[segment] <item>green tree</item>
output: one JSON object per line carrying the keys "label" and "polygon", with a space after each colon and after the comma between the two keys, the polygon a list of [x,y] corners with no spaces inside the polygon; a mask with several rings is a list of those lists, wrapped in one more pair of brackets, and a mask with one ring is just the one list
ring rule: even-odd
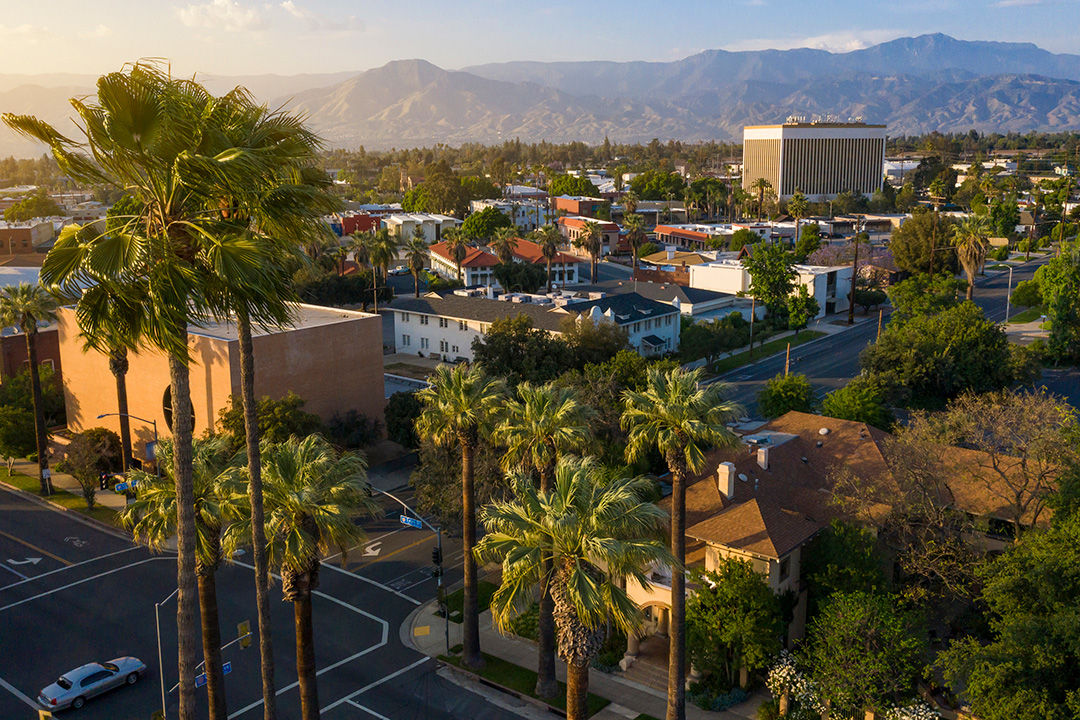
{"label": "green tree", "polygon": [[741,228],[733,233],[729,241],[728,248],[731,251],[740,251],[743,247],[755,245],[761,241],[760,236],[756,233],[745,228]]}
{"label": "green tree", "polygon": [[1020,213],[1019,208],[1015,200],[1010,198],[1002,202],[993,202],[990,207],[990,221],[991,227],[996,236],[1008,238],[1015,235],[1016,227],[1020,222]]}
{"label": "green tree", "polygon": [[789,328],[795,330],[796,338],[801,329],[805,328],[809,321],[816,317],[820,310],[820,306],[816,298],[810,294],[805,285],[799,285],[798,290],[787,297],[787,312]]}
{"label": "green tree", "polygon": [[650,242],[644,242],[638,249],[635,257],[641,258],[650,256],[660,251],[660,247],[656,243]]}
{"label": "green tree", "polygon": [[602,251],[603,243],[603,232],[599,223],[594,221],[585,221],[583,230],[577,237],[574,242],[576,246],[586,251],[590,257],[590,282],[596,283],[597,262]]}
{"label": "green tree", "polygon": [[1066,720],[1080,716],[1080,679],[1075,670],[1080,663],[1080,624],[1076,619],[1076,599],[1080,593],[1080,516],[1072,515],[1057,526],[1028,533],[1023,540],[1008,547],[1002,556],[984,561],[976,570],[982,585],[980,599],[989,609],[990,638],[965,637],[953,641],[937,662],[949,684],[971,703],[973,711],[986,720]]}
{"label": "green tree", "polygon": [[119,435],[103,427],[95,427],[74,435],[66,447],[62,468],[73,476],[79,484],[88,508],[92,508],[102,474],[118,472],[121,468],[122,449]]}
{"label": "green tree", "polygon": [[675,173],[670,173],[655,169],[648,169],[633,178],[630,182],[631,189],[638,198],[645,200],[665,200],[669,194],[681,197],[686,183],[683,177]]}
{"label": "green tree", "polygon": [[643,216],[636,214],[627,214],[624,220],[624,226],[626,230],[626,238],[631,250],[632,264],[632,269],[636,270],[638,266],[638,251],[643,246],[646,236],[644,230],[644,220]]}
{"label": "green tree", "polygon": [[860,360],[864,370],[881,379],[893,399],[919,406],[935,406],[965,391],[983,392],[1001,388],[1012,382],[1009,348],[1003,331],[999,325],[985,318],[981,309],[969,301],[934,315],[920,315],[899,325],[891,323],[882,333],[878,341],[863,350]]}
{"label": "green tree", "polygon": [[[571,452],[580,452],[590,440],[591,435],[587,422],[591,414],[590,408],[577,402],[575,390],[550,384],[540,386],[522,382],[515,390],[516,397],[506,403],[503,420],[493,432],[493,440],[506,448],[502,461],[503,469],[508,472],[536,473],[540,493],[551,492],[558,459]],[[552,569],[545,563],[539,588],[538,629],[538,663],[536,692],[539,697],[553,697],[556,693],[554,603],[545,579],[551,576]]]}
{"label": "green tree", "polygon": [[1025,307],[1039,307],[1043,304],[1043,300],[1039,283],[1036,279],[1022,281],[1017,284],[1011,296],[1011,303],[1018,306]]}
{"label": "green tree", "polygon": [[801,575],[807,586],[807,616],[812,619],[818,615],[818,610],[829,598],[839,594],[861,592],[873,594],[883,592],[888,588],[884,569],[886,559],[878,548],[874,535],[870,530],[854,523],[833,519],[827,527],[813,538],[801,554]]}
{"label": "green tree", "polygon": [[750,189],[757,197],[757,218],[759,222],[762,217],[764,209],[764,204],[766,196],[773,189],[771,182],[764,178],[760,177],[753,180],[750,185]]}
{"label": "green tree", "polygon": [[887,292],[875,287],[857,287],[855,291],[854,298],[855,304],[864,308],[864,314],[868,314],[871,308],[878,306],[884,303],[888,300],[888,296]]}
{"label": "green tree", "polygon": [[[265,395],[257,401],[255,410],[258,433],[261,439],[276,443],[283,442],[291,437],[304,437],[324,430],[320,417],[302,410],[306,401],[291,391],[278,400]],[[246,446],[246,411],[241,400],[234,395],[229,398],[228,404],[219,411],[218,420],[222,435],[228,440],[233,453]]]}
{"label": "green tree", "polygon": [[416,392],[408,392],[401,391],[392,394],[388,400],[384,416],[388,438],[408,449],[418,448],[419,444],[419,438],[415,429],[415,424],[420,415],[422,407]]}
{"label": "green tree", "polygon": [[461,452],[462,469],[461,476],[463,519],[464,579],[463,616],[463,663],[470,668],[480,668],[485,663],[480,652],[476,561],[472,551],[476,541],[476,516],[473,461],[477,445],[488,436],[496,424],[504,401],[503,384],[485,373],[480,364],[469,366],[438,366],[430,379],[430,386],[420,391],[419,396],[424,406],[417,427],[418,435],[440,446],[458,445]]}
{"label": "green tree", "polygon": [[[246,479],[226,472],[231,454],[228,442],[221,437],[194,441],[192,450],[194,515],[196,526],[196,566],[203,648],[210,719],[226,720],[227,710],[221,651],[221,636],[216,587],[216,572],[227,556],[222,553],[221,535],[228,522],[224,514],[224,501],[230,495],[241,494],[246,496]],[[157,448],[160,463],[167,475],[161,478],[143,471],[134,471],[129,481],[136,487],[136,499],[121,512],[121,520],[124,526],[131,530],[137,542],[158,553],[165,552],[176,533],[178,501],[175,481],[169,476],[174,445],[166,439]]]}
{"label": "green tree", "polygon": [[588,178],[565,174],[553,176],[549,181],[548,192],[553,197],[560,196],[598,197],[600,191]]}
{"label": "green tree", "polygon": [[586,316],[577,318],[573,317],[564,318],[560,324],[561,339],[568,346],[571,358],[569,366],[580,370],[589,364],[602,363],[612,358],[620,351],[629,348],[628,331],[612,322],[594,322]]}
{"label": "green tree", "polygon": [[[318,586],[321,557],[333,549],[349,548],[363,541],[365,535],[354,520],[360,512],[376,516],[382,510],[373,499],[366,478],[366,463],[362,456],[347,453],[339,455],[320,435],[310,435],[303,438],[294,437],[280,443],[264,441],[261,446],[267,553],[270,564],[280,572],[284,600],[293,603],[296,640],[296,662],[302,720],[318,720],[319,709],[311,597]],[[238,492],[230,493],[225,504],[225,515],[236,519],[225,532],[225,549],[229,553],[248,544],[252,536],[250,507],[244,482],[248,477],[245,469],[235,469],[232,478],[237,484]]]}
{"label": "green tree", "polygon": [[39,469],[39,483],[42,494],[52,494],[52,485],[48,477],[48,430],[46,425],[37,349],[38,325],[55,321],[57,305],[56,299],[39,286],[26,283],[16,285],[0,288],[0,326],[17,326],[25,336],[35,427],[37,461]]}
{"label": "green tree", "polygon": [[1080,241],[1070,243],[1063,243],[1058,255],[1036,271],[1035,278],[1038,282],[1050,325],[1049,350],[1052,355],[1060,360],[1073,361],[1080,359]]}
{"label": "green tree", "polygon": [[517,262],[511,261],[497,264],[493,271],[494,278],[505,291],[512,292],[537,293],[544,284],[546,274],[543,268],[530,262]]}
{"label": "green tree", "polygon": [[507,227],[501,227],[496,230],[489,243],[489,245],[499,259],[502,264],[508,264],[514,262],[514,254],[518,245],[518,240],[516,228],[512,226]]}
{"label": "green tree", "polygon": [[[63,389],[54,369],[48,365],[39,365],[37,374],[41,391],[41,404],[46,426],[50,427],[65,424],[65,405]],[[28,366],[12,377],[6,378],[0,385],[0,406],[5,406],[21,408],[35,415],[32,375]]]}
{"label": "green tree", "polygon": [[466,256],[468,248],[467,239],[462,229],[458,227],[448,229],[443,236],[450,254],[457,268],[457,279],[459,283],[462,281],[462,269],[461,264],[464,260]]}
{"label": "green tree", "polygon": [[464,236],[473,240],[485,242],[495,237],[497,231],[502,228],[513,228],[513,223],[510,217],[493,207],[488,206],[478,212],[470,214],[465,220],[461,227],[461,231]]}
{"label": "green tree", "polygon": [[528,315],[521,314],[516,316],[501,318],[492,323],[487,332],[473,341],[472,349],[475,361],[483,365],[493,376],[503,377],[511,388],[523,381],[542,384],[554,379],[573,363],[573,355],[569,345],[565,340],[533,326],[532,320]]}
{"label": "green tree", "polygon": [[558,461],[552,490],[541,493],[527,477],[518,476],[514,482],[515,501],[491,504],[482,510],[482,522],[488,531],[475,550],[481,560],[503,562],[502,583],[492,597],[491,606],[496,626],[506,631],[514,620],[534,602],[534,588],[543,585],[551,588],[559,656],[567,663],[567,720],[586,720],[590,665],[602,647],[606,626],[610,621],[627,633],[636,631],[640,623],[640,611],[624,590],[624,582],[647,583],[647,569],[655,562],[672,562],[662,543],[648,536],[659,533],[664,521],[663,511],[640,498],[648,491],[648,479],[613,477],[592,459],[563,459]]}
{"label": "green tree", "polygon": [[413,237],[407,244],[405,256],[406,264],[414,279],[414,293],[417,298],[420,296],[419,290],[420,274],[423,271],[428,258],[428,248],[425,240]]}
{"label": "green tree", "polygon": [[[782,626],[780,600],[769,587],[764,577],[754,569],[750,562],[734,558],[722,558],[713,570],[693,573],[693,581],[698,587],[687,599],[687,648],[692,667],[721,676],[726,684],[734,687],[740,674],[761,672],[781,649]],[[743,687],[747,685],[745,676],[737,681]]]}
{"label": "green tree", "polygon": [[776,418],[792,410],[807,413],[812,411],[814,404],[814,394],[812,386],[806,376],[801,374],[790,374],[786,375],[778,375],[769,380],[757,396],[758,408],[765,418]]}
{"label": "green tree", "polygon": [[886,431],[891,429],[895,421],[893,414],[886,403],[886,390],[878,379],[861,373],[844,386],[826,395],[822,400],[821,411],[824,416],[864,423]]}
{"label": "green tree", "polygon": [[952,227],[952,237],[956,249],[957,257],[967,278],[966,300],[973,300],[975,277],[985,260],[989,249],[988,236],[989,232],[986,216],[971,213]]}
{"label": "green tree", "polygon": [[957,306],[959,302],[959,291],[962,285],[956,278],[944,275],[931,276],[924,274],[918,274],[890,287],[887,293],[893,307],[889,327],[898,326],[912,319],[929,315],[933,315]]}
{"label": "green tree", "polygon": [[916,212],[908,219],[892,235],[889,246],[898,267],[914,274],[944,272],[953,275],[957,269],[957,259],[956,252],[950,242],[954,221],[934,211]]}
{"label": "green tree", "polygon": [[24,197],[4,211],[4,220],[11,223],[27,221],[32,219],[58,216],[64,214],[56,202],[49,197],[45,188],[39,188]]}
{"label": "green tree", "polygon": [[669,371],[651,368],[648,373],[645,389],[624,392],[622,426],[627,432],[626,461],[634,462],[647,456],[653,449],[658,450],[666,462],[672,478],[671,514],[671,550],[674,557],[672,571],[667,720],[682,720],[685,714],[686,638],[685,615],[685,576],[681,568],[685,565],[686,529],[686,481],[690,474],[700,472],[704,465],[706,452],[713,448],[733,445],[738,441],[726,424],[741,415],[742,408],[724,398],[728,388],[719,383],[701,387],[702,369],[686,372],[676,368]]}
{"label": "green tree", "polygon": [[28,456],[36,450],[36,430],[33,413],[19,407],[0,405],[0,455],[9,461],[9,474],[11,469],[10,461],[16,458]]}
{"label": "green tree", "polygon": [[793,268],[795,259],[778,243],[759,243],[753,247],[753,253],[742,262],[751,278],[749,293],[767,306],[770,315],[781,316],[785,313],[788,299],[795,287],[798,278]]}
{"label": "green tree", "polygon": [[540,252],[546,263],[546,274],[547,292],[551,292],[552,287],[551,282],[552,275],[551,266],[554,259],[558,254],[563,241],[561,234],[555,225],[550,224],[541,227],[534,231],[531,238],[539,246]]}
{"label": "green tree", "polygon": [[801,237],[801,222],[809,213],[809,203],[804,194],[797,189],[787,204],[787,211],[796,220],[796,229],[793,244],[797,244]]}
{"label": "green tree", "polygon": [[816,223],[811,223],[801,228],[798,241],[795,244],[794,254],[796,259],[799,263],[805,263],[812,253],[816,251],[821,247],[820,240],[820,226]]}

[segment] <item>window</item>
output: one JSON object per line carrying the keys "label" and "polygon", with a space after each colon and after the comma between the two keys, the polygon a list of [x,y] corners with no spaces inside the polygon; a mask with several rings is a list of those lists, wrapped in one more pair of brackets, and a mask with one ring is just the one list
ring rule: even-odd
{"label": "window", "polygon": [[463,320],[459,320],[459,330],[464,331],[468,329],[468,325],[467,321]]}
{"label": "window", "polygon": [[408,323],[410,319],[410,317],[409,313],[402,313],[402,322],[404,323]]}
{"label": "window", "polygon": [[459,347],[460,346],[454,345],[453,345],[451,351],[456,354],[460,352]]}
{"label": "window", "polygon": [[448,320],[445,318],[439,318],[439,326],[440,328],[444,328],[448,327]]}
{"label": "window", "polygon": [[425,337],[420,339],[420,346],[422,350],[427,350],[429,347],[429,339]]}
{"label": "window", "polygon": [[666,318],[665,324],[669,327],[672,323],[672,316],[668,315]]}
{"label": "window", "polygon": [[779,577],[780,581],[784,581],[788,578],[790,570],[790,557],[785,557],[780,561],[779,572]]}
{"label": "window", "polygon": [[411,336],[407,334],[402,334],[402,345],[407,347],[411,345]]}
{"label": "window", "polygon": [[425,315],[421,315],[420,318],[420,324],[423,325],[428,325],[429,323],[429,317]]}
{"label": "window", "polygon": [[444,353],[448,351],[448,343],[444,340],[440,340],[439,345],[439,351]]}

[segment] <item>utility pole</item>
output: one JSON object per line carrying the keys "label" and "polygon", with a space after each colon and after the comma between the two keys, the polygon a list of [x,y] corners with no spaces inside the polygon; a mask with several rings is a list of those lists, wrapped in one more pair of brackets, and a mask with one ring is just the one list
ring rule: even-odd
{"label": "utility pole", "polygon": [[750,338],[749,359],[753,360],[753,331],[756,314],[756,297],[752,297],[752,308],[750,322]]}
{"label": "utility pole", "polygon": [[875,341],[876,342],[880,340],[882,325],[883,309],[879,307],[879,312],[877,328],[877,333]]}
{"label": "utility pole", "polygon": [[790,361],[790,357],[791,343],[788,341],[786,350],[785,369],[785,377],[789,376]]}
{"label": "utility pole", "polygon": [[860,217],[856,224],[856,232],[854,240],[855,250],[853,264],[853,270],[850,287],[849,298],[848,324],[853,325],[854,321],[855,293],[856,283],[858,276],[859,239],[863,222],[863,217]]}

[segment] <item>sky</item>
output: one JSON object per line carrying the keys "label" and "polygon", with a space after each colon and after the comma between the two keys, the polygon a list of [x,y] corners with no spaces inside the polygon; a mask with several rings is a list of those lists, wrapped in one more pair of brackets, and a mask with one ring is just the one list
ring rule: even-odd
{"label": "sky", "polygon": [[808,47],[845,52],[899,37],[941,32],[963,39],[1031,42],[1053,52],[1080,53],[1080,36],[1074,31],[1080,16],[1080,0],[684,0],[603,2],[550,0],[213,0],[0,0],[0,73],[63,73],[100,74],[142,57],[167,57],[177,71],[235,75],[265,73],[288,74],[366,70],[397,59],[422,58],[448,69],[513,60],[676,60],[707,49],[745,49]]}

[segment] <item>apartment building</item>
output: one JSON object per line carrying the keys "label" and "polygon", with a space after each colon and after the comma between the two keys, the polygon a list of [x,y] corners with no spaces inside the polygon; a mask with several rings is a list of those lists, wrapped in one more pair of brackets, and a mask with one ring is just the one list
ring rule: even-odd
{"label": "apartment building", "polygon": [[[810,294],[816,298],[820,307],[818,318],[848,309],[851,285],[853,274],[851,266],[837,266],[833,267],[802,265],[795,265],[794,270],[798,276],[798,284],[806,286]],[[706,289],[733,295],[747,293],[750,288],[751,279],[748,271],[740,260],[725,259],[689,267],[690,287]]]}
{"label": "apartment building", "polygon": [[470,212],[479,212],[491,206],[511,219],[518,231],[525,233],[536,229],[553,221],[554,214],[548,207],[546,201],[538,198],[531,200],[510,200],[488,199],[470,201]]}
{"label": "apartment building", "polygon": [[574,245],[587,229],[587,223],[592,222],[599,225],[602,236],[601,256],[617,252],[619,248],[619,226],[612,222],[597,220],[591,217],[577,216],[566,216],[558,218],[557,227],[569,245]]}

